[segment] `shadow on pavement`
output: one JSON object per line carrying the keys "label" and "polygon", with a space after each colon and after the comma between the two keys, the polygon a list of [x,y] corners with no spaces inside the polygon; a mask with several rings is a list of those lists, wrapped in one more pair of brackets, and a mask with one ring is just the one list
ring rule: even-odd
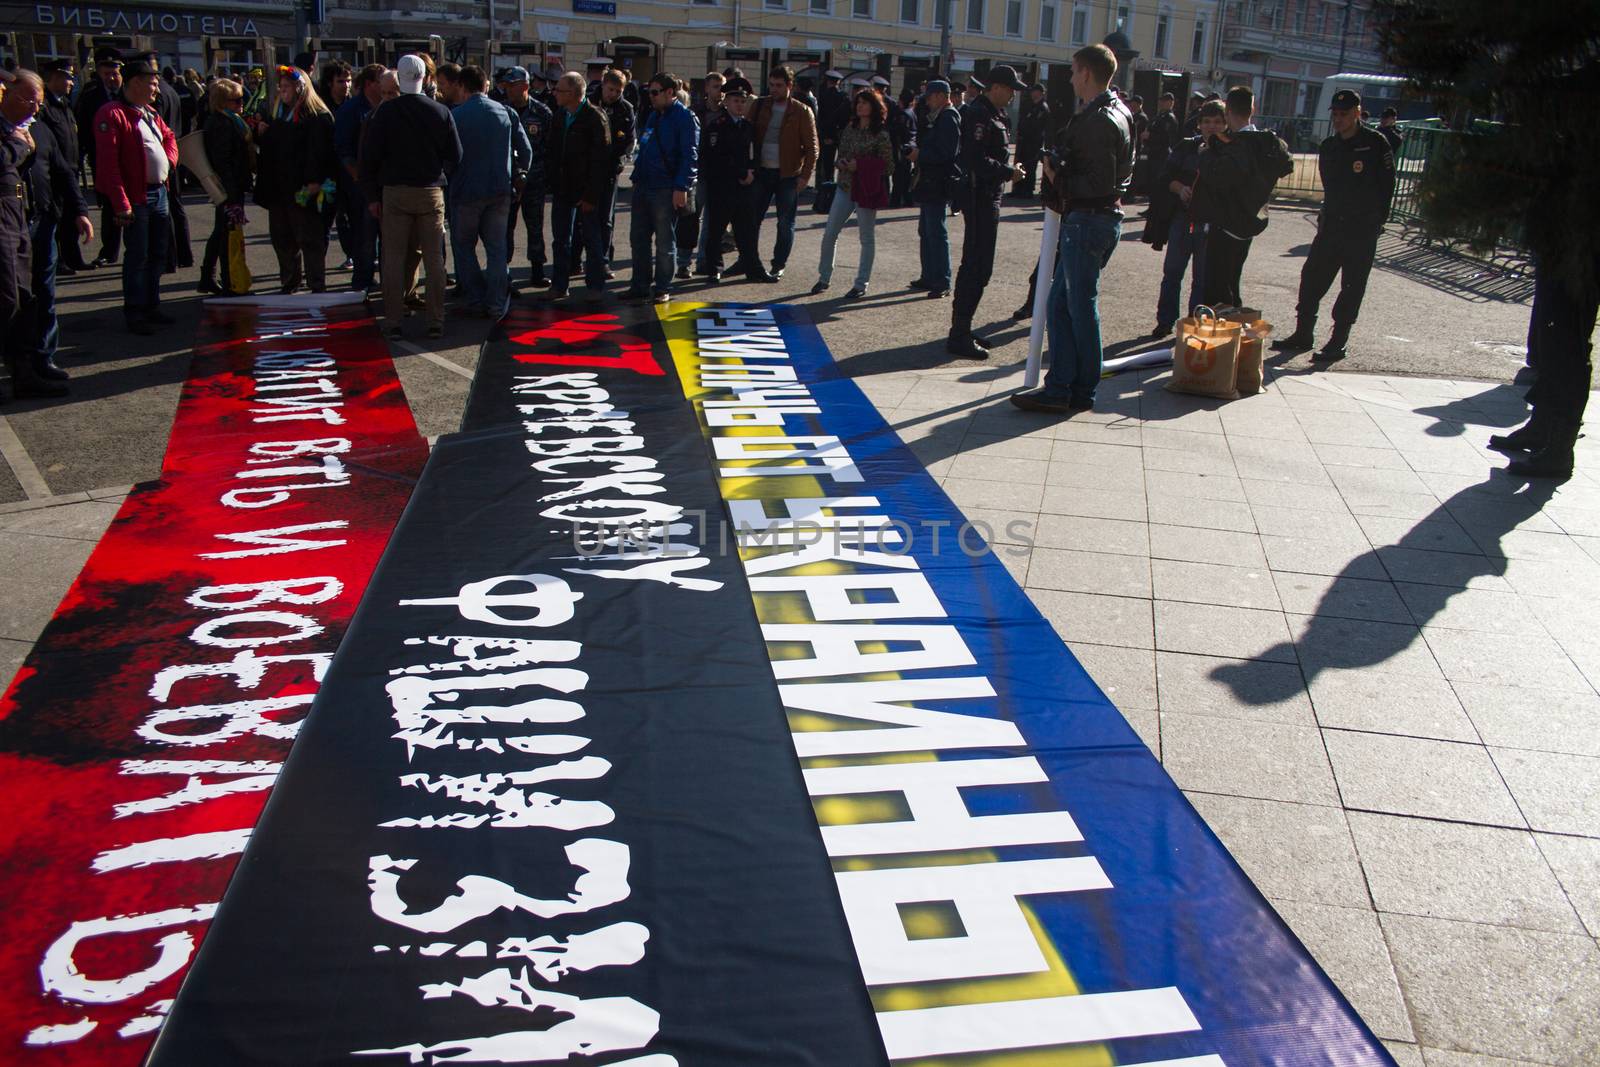
{"label": "shadow on pavement", "polygon": [[[1414,558],[1405,554],[1412,549],[1424,560],[1441,559],[1435,578],[1452,584],[1427,584],[1422,575],[1406,585],[1405,603],[1415,625],[1366,621],[1348,617],[1373,586],[1372,553],[1362,553],[1336,577],[1317,605],[1304,633],[1261,654],[1262,658],[1216,667],[1209,676],[1227,685],[1242,703],[1265,706],[1299,694],[1302,684],[1281,670],[1281,661],[1299,662],[1307,688],[1321,671],[1371,668],[1398,655],[1415,644],[1424,628],[1477,578],[1504,575],[1509,562],[1497,552],[1502,538],[1538,513],[1552,498],[1557,488],[1551,481],[1522,483],[1495,471],[1485,482],[1460,491],[1413,525],[1395,544],[1374,549],[1392,579],[1399,577],[1394,567]],[[1485,554],[1438,553],[1427,527],[1432,521],[1451,520],[1457,511],[1473,514],[1472,535]]]}
{"label": "shadow on pavement", "polygon": [[1526,303],[1532,299],[1534,282],[1531,271],[1515,272],[1506,263],[1492,263],[1428,244],[1399,233],[1385,232],[1378,244],[1375,267],[1409,278],[1437,291],[1478,302]]}

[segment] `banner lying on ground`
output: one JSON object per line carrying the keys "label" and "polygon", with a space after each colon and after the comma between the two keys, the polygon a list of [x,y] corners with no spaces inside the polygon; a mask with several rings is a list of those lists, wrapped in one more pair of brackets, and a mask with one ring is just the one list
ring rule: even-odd
{"label": "banner lying on ground", "polygon": [[441,441],[351,628],[152,1057],[152,1064],[581,1063],[617,1067],[1115,1064],[1178,1067],[1391,1062],[973,531],[828,355],[798,310],[677,306],[659,324],[648,311],[518,311],[484,350],[463,433]]}
{"label": "banner lying on ground", "polygon": [[377,325],[358,303],[298,299],[291,307],[231,300],[211,302],[181,397],[160,480],[132,490],[0,703],[0,915],[0,1063],[134,1065],[143,1061],[326,668],[426,456]]}

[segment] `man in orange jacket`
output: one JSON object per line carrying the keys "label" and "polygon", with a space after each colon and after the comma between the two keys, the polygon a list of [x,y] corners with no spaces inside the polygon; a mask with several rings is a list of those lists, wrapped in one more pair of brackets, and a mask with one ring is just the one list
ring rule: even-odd
{"label": "man in orange jacket", "polygon": [[156,328],[176,321],[160,310],[159,281],[168,256],[171,234],[167,181],[179,158],[175,134],[152,107],[159,94],[159,71],[145,59],[124,64],[122,94],[103,105],[94,117],[96,152],[95,188],[110,202],[114,224],[121,228],[125,239],[122,276],[125,319],[130,333],[149,336]]}

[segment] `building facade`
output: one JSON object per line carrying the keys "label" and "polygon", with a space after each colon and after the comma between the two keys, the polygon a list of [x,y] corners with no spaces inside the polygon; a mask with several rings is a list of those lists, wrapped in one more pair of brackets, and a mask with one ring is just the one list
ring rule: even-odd
{"label": "building facade", "polygon": [[1321,119],[1328,106],[1322,91],[1329,76],[1350,72],[1387,74],[1370,0],[1227,0],[1220,14],[1218,64],[1221,82],[1250,85],[1256,92],[1258,113],[1275,122],[1300,118]]}

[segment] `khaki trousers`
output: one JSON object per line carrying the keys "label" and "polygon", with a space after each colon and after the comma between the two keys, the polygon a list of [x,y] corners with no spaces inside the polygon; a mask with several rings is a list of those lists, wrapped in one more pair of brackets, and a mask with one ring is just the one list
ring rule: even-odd
{"label": "khaki trousers", "polygon": [[381,225],[383,306],[385,319],[396,326],[404,316],[404,299],[407,291],[408,253],[419,246],[426,275],[426,317],[429,325],[442,324],[447,286],[444,255],[444,194],[440,187],[389,186],[383,189]]}

